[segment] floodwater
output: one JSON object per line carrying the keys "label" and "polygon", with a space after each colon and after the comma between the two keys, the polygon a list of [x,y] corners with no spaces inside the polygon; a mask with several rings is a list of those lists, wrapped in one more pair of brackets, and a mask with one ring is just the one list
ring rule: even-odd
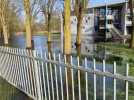
{"label": "floodwater", "polygon": [[[86,56],[90,59],[95,58],[98,60],[97,67],[97,69],[102,70],[102,62],[99,61],[103,59],[106,59],[107,63],[106,66],[106,70],[110,72],[113,72],[113,62],[116,61],[117,61],[117,72],[123,74],[125,74],[125,62],[124,58],[116,57],[117,56],[106,55],[107,50],[106,52],[105,48],[97,48],[97,46],[95,42],[94,41],[94,37],[92,36],[83,36],[82,39],[82,43],[81,48],[77,49],[75,45],[75,36],[72,36],[72,53],[75,57],[73,57],[74,61],[73,63],[76,64],[76,57],[78,53],[78,52],[81,53],[82,56]],[[42,51],[44,52],[48,52],[49,49],[51,49],[51,51],[57,53],[55,54],[62,53],[62,43],[61,39],[60,34],[54,34],[53,33],[52,38],[51,48],[47,48],[49,47],[47,43],[47,37],[45,36],[33,36],[34,45],[34,49],[40,52]],[[10,42],[12,47],[26,48],[25,47],[25,38],[22,34],[21,36],[14,36]],[[109,78],[106,78],[106,88],[107,94],[106,99],[109,100],[113,100],[113,79]],[[117,95],[118,100],[123,100],[125,97],[125,82],[118,80],[117,81],[117,85],[118,91]],[[102,77],[98,76],[97,77],[97,100],[102,100],[102,90],[103,92],[101,85],[102,87]],[[89,79],[90,83],[89,86],[91,87],[89,91],[90,99],[93,100],[93,75],[89,75]],[[91,65],[92,68],[92,61],[87,63],[89,64],[87,65]]]}
{"label": "floodwater", "polygon": [[[102,59],[106,59],[107,63],[106,64],[106,71],[113,72],[113,62],[116,61],[117,61],[117,72],[121,74],[125,74],[125,65],[126,59],[123,58],[110,55],[107,55],[107,52],[110,52],[104,49],[106,48],[98,48],[94,40],[94,37],[92,36],[87,36],[87,35],[82,37],[82,44],[80,48],[76,48],[75,43],[76,36],[72,36],[72,48],[73,62],[75,64],[77,64],[76,57],[76,56],[80,54],[83,55],[80,57],[84,58],[85,56],[91,61],[88,61],[88,64],[91,69],[93,67],[93,63],[91,60],[91,59],[96,58],[97,62],[97,69],[102,71]],[[47,37],[45,36],[34,36],[32,37],[34,42],[34,49],[40,52],[43,51],[43,52],[47,52],[51,49],[52,50],[51,51],[56,53],[57,54],[62,53],[62,47],[63,47],[60,34],[54,34],[53,33],[52,38],[51,48],[49,48],[51,46],[48,46],[47,41]],[[23,98],[22,100],[29,100],[29,98],[24,94],[18,90],[13,88],[13,87],[3,80],[1,78],[0,83],[0,100],[21,100],[21,98]],[[25,36],[23,35],[19,35],[21,36],[13,36],[10,42],[10,46],[20,48],[25,48]],[[117,80],[117,100],[124,100],[125,96],[125,82],[121,81],[122,80]],[[106,78],[106,100],[113,100],[113,79],[109,78]],[[102,83],[103,85],[102,77],[98,76],[97,77],[97,100],[102,100],[102,90],[103,92]],[[93,75],[91,74],[88,75],[89,79],[89,96],[90,100],[93,100]],[[133,97],[134,93],[131,93],[131,97],[132,95]],[[85,91],[83,87],[82,91]],[[76,93],[79,91],[76,89]],[[86,96],[81,97],[84,99],[85,97]],[[134,98],[133,98],[129,100],[133,100]],[[82,65],[84,65],[83,62]],[[74,88],[77,88],[77,85],[76,87]]]}
{"label": "floodwater", "polygon": [[[81,51],[83,51],[80,53],[88,54],[88,53],[93,51],[95,45],[93,44],[94,40],[93,38],[86,35],[82,37],[82,45],[81,49],[82,47]],[[32,37],[34,41],[34,48],[37,50],[42,51],[40,50],[45,50],[47,53],[48,48],[47,43],[47,37],[45,36],[34,36]],[[51,50],[56,53],[58,52],[62,52],[62,43],[61,39],[60,34],[53,34],[52,37]],[[13,36],[13,37],[11,41],[11,46],[15,47],[24,48],[25,48],[25,37],[22,35],[18,36]],[[75,36],[72,36],[72,53],[76,53],[75,40]]]}

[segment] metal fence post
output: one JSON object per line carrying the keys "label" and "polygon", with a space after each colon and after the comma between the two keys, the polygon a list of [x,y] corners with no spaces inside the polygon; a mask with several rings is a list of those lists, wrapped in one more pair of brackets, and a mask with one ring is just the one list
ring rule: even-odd
{"label": "metal fence post", "polygon": [[[39,81],[40,83],[39,77],[42,77],[40,76],[39,75],[38,69],[39,65],[38,67],[37,62],[34,58],[34,61],[35,73],[36,80],[37,84],[36,82],[38,95],[38,100],[41,100],[41,95],[40,84]],[[36,52],[37,51],[33,51],[34,53],[34,57],[37,57]]]}
{"label": "metal fence post", "polygon": [[[78,70],[78,83],[79,95],[79,100],[81,100],[81,79],[80,74],[80,70]],[[81,58],[77,57],[77,62],[78,60],[77,65],[78,63],[78,68],[80,68],[80,59]]]}
{"label": "metal fence post", "polygon": [[[61,90],[61,100],[65,100],[64,99],[63,86],[63,81],[62,77],[63,79],[62,74],[62,69],[60,65],[59,67],[60,74],[60,78]],[[58,57],[59,59],[59,63],[61,63],[61,57],[60,53]]]}
{"label": "metal fence post", "polygon": [[[116,79],[114,77],[114,100],[116,100]],[[116,75],[116,62],[114,62],[114,75]]]}
{"label": "metal fence post", "polygon": [[[56,64],[54,64],[55,76],[56,86],[56,90],[57,100],[59,100],[59,96],[58,83],[57,72],[57,68]],[[56,57],[55,53],[53,54],[54,60],[55,61],[56,61]]]}
{"label": "metal fence post", "polygon": [[[65,73],[66,79],[65,77],[66,81],[66,92],[67,98],[65,99],[69,100],[69,95],[68,82],[68,76],[67,67],[65,67]],[[67,58],[65,54],[64,56],[64,61],[66,65],[67,63]]]}
{"label": "metal fence post", "polygon": [[[85,72],[85,76],[86,84],[86,100],[88,100],[88,74],[89,73]],[[87,58],[85,58],[85,67],[87,70]]]}
{"label": "metal fence post", "polygon": [[[103,76],[103,100],[106,100],[106,93],[105,95],[106,91],[106,83],[105,85],[106,78],[107,77]],[[105,60],[103,60],[103,72],[105,72]]]}
{"label": "metal fence post", "polygon": [[[72,83],[72,100],[75,100],[75,96],[74,87],[74,71],[72,67],[71,71]],[[71,61],[71,65],[73,65],[73,60],[72,56],[70,57]]]}
{"label": "metal fence post", "polygon": [[[94,73],[94,100],[96,100],[96,73]],[[93,59],[93,66],[95,72],[96,70],[96,61],[97,60]]]}
{"label": "metal fence post", "polygon": [[[52,68],[52,64],[53,63],[49,62],[50,72],[51,83],[52,89],[51,87],[52,91],[52,100],[56,99],[55,98],[54,95],[55,97],[54,86],[53,82],[54,82],[53,78],[53,74],[52,70],[53,72]],[[48,58],[49,60],[53,59],[51,57],[51,53],[49,53]]]}
{"label": "metal fence post", "polygon": [[[125,95],[125,100],[128,100],[128,81],[126,79],[126,89],[125,94],[126,96]],[[128,77],[129,73],[129,64],[127,64],[126,67],[126,77]]]}

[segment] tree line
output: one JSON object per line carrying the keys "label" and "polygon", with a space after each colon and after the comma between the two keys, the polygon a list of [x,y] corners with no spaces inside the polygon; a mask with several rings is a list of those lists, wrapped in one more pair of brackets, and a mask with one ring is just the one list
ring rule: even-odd
{"label": "tree line", "polygon": [[[74,11],[76,16],[78,20],[77,31],[77,37],[76,39],[77,43],[75,44],[80,45],[81,43],[81,29],[83,14],[83,12],[87,5],[88,0],[11,0],[1,0],[0,3],[0,27],[2,34],[3,32],[4,40],[4,44],[7,45],[9,44],[8,37],[9,39],[9,35],[13,32],[21,30],[22,31],[25,29],[21,29],[20,29],[19,25],[22,28],[22,23],[20,24],[20,12],[23,12],[24,14],[24,24],[26,32],[26,47],[28,48],[32,48],[32,36],[34,29],[35,21],[39,13],[43,14],[45,22],[45,24],[44,28],[46,29],[48,37],[48,43],[51,43],[52,40],[51,39],[52,23],[54,22],[53,17],[56,13],[57,15],[61,13],[62,13],[64,21],[63,23],[64,27],[64,51],[66,54],[70,54],[71,52],[71,38],[70,21],[71,11]],[[60,5],[60,9],[59,7]]]}

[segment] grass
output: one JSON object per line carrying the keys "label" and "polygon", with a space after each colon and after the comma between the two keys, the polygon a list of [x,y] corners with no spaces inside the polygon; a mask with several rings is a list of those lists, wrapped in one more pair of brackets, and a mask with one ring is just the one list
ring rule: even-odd
{"label": "grass", "polygon": [[[134,49],[128,47],[130,46],[127,44],[123,45],[125,44],[113,43],[100,43],[99,45],[101,48],[101,46],[107,50],[111,52],[112,52],[112,54],[116,56],[120,56],[122,59],[126,59],[125,63],[128,62],[129,64],[129,68],[130,66],[129,70],[129,74],[130,76],[134,76]],[[129,93],[129,100],[134,100],[134,83],[130,83],[129,86],[131,93]]]}
{"label": "grass", "polygon": [[120,57],[134,60],[134,49],[129,48],[128,44],[124,45],[125,44],[113,43],[100,43],[99,46],[105,47],[107,49],[112,52],[113,55],[120,56]]}
{"label": "grass", "polygon": [[134,49],[129,48],[127,44],[126,45],[122,44],[112,43],[101,43],[98,45],[104,47],[104,48],[112,53],[112,55],[118,56],[122,58],[122,59],[126,59],[125,62],[126,60],[125,64],[126,63],[128,62],[130,67],[130,71],[129,69],[130,74],[134,76]]}

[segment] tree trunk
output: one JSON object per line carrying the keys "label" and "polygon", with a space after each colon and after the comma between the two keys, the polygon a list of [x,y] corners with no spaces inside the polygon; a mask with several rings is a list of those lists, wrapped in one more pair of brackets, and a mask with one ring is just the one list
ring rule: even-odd
{"label": "tree trunk", "polygon": [[48,21],[47,25],[48,31],[48,42],[51,42],[51,34],[50,31],[51,33],[50,26],[51,18],[51,14],[49,12],[48,15]]}
{"label": "tree trunk", "polygon": [[131,16],[130,14],[132,21],[132,28],[131,35],[130,48],[134,48],[134,20],[133,7],[134,1],[132,0],[130,0],[129,5],[130,3],[130,12]]}
{"label": "tree trunk", "polygon": [[71,53],[71,33],[70,24],[71,26],[70,21],[70,9],[71,11],[70,7],[71,5],[70,4],[70,0],[65,0],[65,4],[64,13],[64,52],[66,55],[70,55]]}
{"label": "tree trunk", "polygon": [[31,49],[32,47],[32,37],[31,24],[31,18],[30,5],[30,1],[28,0],[24,0],[25,14],[26,20],[25,18],[26,30],[26,48]]}
{"label": "tree trunk", "polygon": [[7,46],[9,42],[8,39],[9,32],[8,25],[8,19],[7,6],[7,1],[0,1],[0,20],[2,28],[4,39],[4,45],[6,45]]}
{"label": "tree trunk", "polygon": [[82,9],[81,4],[78,10],[78,15],[76,15],[77,17],[77,22],[78,20],[77,25],[77,33],[76,42],[76,46],[82,45],[81,44],[81,38],[82,26],[81,28],[82,24],[83,17],[82,13]]}
{"label": "tree trunk", "polygon": [[6,45],[7,46],[9,42],[8,39],[8,33],[9,35],[8,31],[9,33],[8,28],[6,24],[3,24],[3,29],[4,41],[4,45]]}
{"label": "tree trunk", "polygon": [[[71,8],[70,10],[71,2],[70,0],[65,0],[64,16],[64,53],[66,56],[66,63],[68,63],[67,70],[68,81],[69,93],[71,92],[71,74],[70,65],[70,61],[71,47],[71,33],[70,24],[71,26],[70,18],[70,14],[71,10],[70,12]],[[70,97],[69,98],[70,100]]]}

